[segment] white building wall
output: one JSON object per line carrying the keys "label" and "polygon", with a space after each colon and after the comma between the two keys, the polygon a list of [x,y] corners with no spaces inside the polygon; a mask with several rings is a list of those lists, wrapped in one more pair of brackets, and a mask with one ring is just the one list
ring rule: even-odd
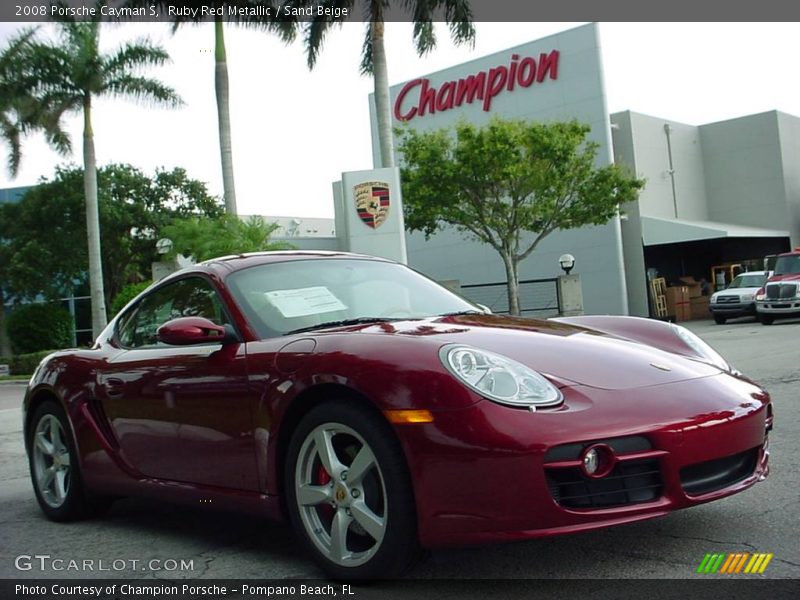
{"label": "white building wall", "polygon": [[[547,121],[576,119],[591,126],[590,139],[599,143],[598,166],[611,162],[610,134],[597,27],[593,23],[468,62],[427,76],[430,86],[439,89],[442,84],[502,65],[509,65],[512,54],[537,57],[542,53],[548,54],[553,50],[559,51],[558,78],[501,93],[493,99],[490,112],[484,111],[480,101],[433,114],[413,117],[407,125],[422,131],[454,126],[461,118],[480,126],[487,123],[492,116]],[[520,279],[547,278],[560,274],[557,258],[566,251],[576,256],[577,262],[574,272],[582,274],[585,308],[588,313],[627,314],[627,299],[620,227],[616,220],[607,225],[551,234],[520,267]],[[467,240],[455,230],[447,230],[426,241],[422,235],[408,235],[409,265],[437,279],[459,279],[462,284],[506,281],[501,258],[491,247]],[[373,100],[370,96],[374,160],[377,165],[379,153]],[[403,84],[391,88],[392,103]],[[414,106],[415,93],[404,106]],[[396,120],[395,126],[404,125]]]}
{"label": "white building wall", "polygon": [[786,200],[783,161],[779,134],[777,113],[773,111],[717,123],[700,126],[704,157],[710,220],[749,226],[785,230],[789,221]]}
{"label": "white building wall", "polygon": [[[630,147],[635,148],[635,167],[637,176],[646,179],[646,185],[639,197],[639,211],[641,215],[668,219],[709,220],[703,160],[703,151],[698,127],[632,112],[626,111],[611,115],[611,122],[624,125],[630,139],[627,143],[628,149],[623,151],[619,144],[621,140],[615,135],[615,162],[631,165]],[[675,191],[673,196],[671,169],[674,175]],[[665,126],[669,127],[669,146]],[[672,167],[670,167],[670,145],[672,158]]]}
{"label": "white building wall", "polygon": [[800,118],[780,112],[777,114],[780,142],[780,148],[782,159],[782,169],[784,180],[784,190],[787,209],[787,219],[785,227],[790,230],[792,247],[800,247]]}

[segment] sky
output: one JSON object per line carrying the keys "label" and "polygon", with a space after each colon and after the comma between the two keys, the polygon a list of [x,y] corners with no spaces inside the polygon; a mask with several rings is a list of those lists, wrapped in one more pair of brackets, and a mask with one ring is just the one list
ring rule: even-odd
{"label": "sky", "polygon": [[[314,71],[307,68],[301,43],[286,45],[270,34],[227,25],[226,36],[229,67],[234,165],[239,213],[278,216],[333,217],[331,185],[345,171],[373,168],[367,95],[373,90],[372,79],[358,75],[363,25],[350,23],[330,33]],[[777,109],[800,117],[800,81],[795,64],[800,53],[800,23],[600,23],[600,33],[609,112],[629,110],[696,125]],[[191,177],[207,182],[211,194],[222,195],[214,83],[213,27],[209,24],[183,26],[174,35],[168,25],[157,23],[128,23],[104,27],[100,44],[109,51],[123,41],[145,36],[167,48],[173,63],[147,72],[175,88],[186,104],[173,110],[138,105],[123,99],[103,99],[95,103],[94,118],[95,143],[98,163],[127,162],[151,174],[157,168],[185,167]],[[475,47],[452,45],[446,27],[438,26],[439,47],[422,59],[415,54],[409,23],[387,23],[385,36],[391,85],[580,25],[576,23],[478,23]],[[0,173],[0,188],[28,185],[52,176],[56,165],[81,162],[82,119],[75,114],[65,122],[73,138],[75,153],[67,159],[50,150],[39,134],[24,139],[22,169],[14,180],[4,169]],[[0,49],[20,26],[0,23]],[[45,38],[50,32],[47,25],[39,31]],[[4,159],[8,149],[0,145],[0,154]]]}

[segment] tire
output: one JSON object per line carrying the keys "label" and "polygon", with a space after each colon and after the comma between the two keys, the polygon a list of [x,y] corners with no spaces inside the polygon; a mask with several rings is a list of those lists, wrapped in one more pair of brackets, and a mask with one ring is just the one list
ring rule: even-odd
{"label": "tire", "polygon": [[41,509],[48,518],[54,521],[64,522],[82,519],[107,509],[111,503],[110,499],[89,496],[85,491],[80,471],[77,452],[71,436],[68,422],[63,408],[56,401],[46,401],[38,406],[33,415],[30,428],[26,433],[31,480],[36,498]]}
{"label": "tire", "polygon": [[[348,402],[336,400],[316,406],[302,419],[292,436],[287,453],[285,483],[287,511],[296,534],[323,570],[334,579],[354,580],[396,577],[409,569],[421,555],[417,537],[417,526],[413,487],[401,447],[391,428],[381,416]],[[325,446],[328,450],[320,454],[319,446]]]}
{"label": "tire", "polygon": [[758,317],[760,321],[763,325],[772,325],[774,321],[774,317],[770,315],[765,315],[763,314]]}
{"label": "tire", "polygon": [[726,323],[727,318],[723,316],[719,315],[714,315],[714,320],[716,324],[721,325]]}

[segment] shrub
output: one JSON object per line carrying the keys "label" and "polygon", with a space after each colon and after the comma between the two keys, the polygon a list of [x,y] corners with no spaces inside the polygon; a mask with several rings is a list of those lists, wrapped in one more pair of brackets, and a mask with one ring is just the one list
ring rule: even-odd
{"label": "shrub", "polygon": [[153,283],[151,280],[139,283],[126,285],[113,300],[110,313],[109,318],[114,316],[120,312],[125,306],[129,302]]}
{"label": "shrub", "polygon": [[72,343],[73,320],[69,312],[57,305],[51,304],[27,304],[15,308],[7,318],[7,331],[14,352],[20,354],[32,353],[48,349],[69,347]]}
{"label": "shrub", "polygon": [[42,359],[56,350],[44,350],[32,353],[13,355],[9,357],[0,356],[0,364],[5,364],[9,365],[10,375],[31,375]]}

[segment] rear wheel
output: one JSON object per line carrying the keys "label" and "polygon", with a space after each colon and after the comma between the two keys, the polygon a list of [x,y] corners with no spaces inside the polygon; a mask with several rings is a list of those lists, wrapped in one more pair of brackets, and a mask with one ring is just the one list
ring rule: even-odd
{"label": "rear wheel", "polygon": [[285,482],[288,512],[295,531],[323,569],[336,579],[365,579],[397,576],[409,568],[419,556],[414,498],[405,458],[391,428],[380,416],[346,402],[337,401],[316,406],[301,422],[292,437],[288,451]]}
{"label": "rear wheel", "polygon": [[726,323],[726,317],[719,315],[714,315],[714,319],[715,323],[721,325]]}
{"label": "rear wheel", "polygon": [[110,500],[89,497],[84,490],[78,463],[77,453],[71,437],[66,415],[62,407],[54,401],[48,401],[39,405],[32,418],[32,424],[28,432],[29,464],[32,483],[37,500],[42,510],[48,518],[57,521],[69,521],[83,518],[110,506]]}

